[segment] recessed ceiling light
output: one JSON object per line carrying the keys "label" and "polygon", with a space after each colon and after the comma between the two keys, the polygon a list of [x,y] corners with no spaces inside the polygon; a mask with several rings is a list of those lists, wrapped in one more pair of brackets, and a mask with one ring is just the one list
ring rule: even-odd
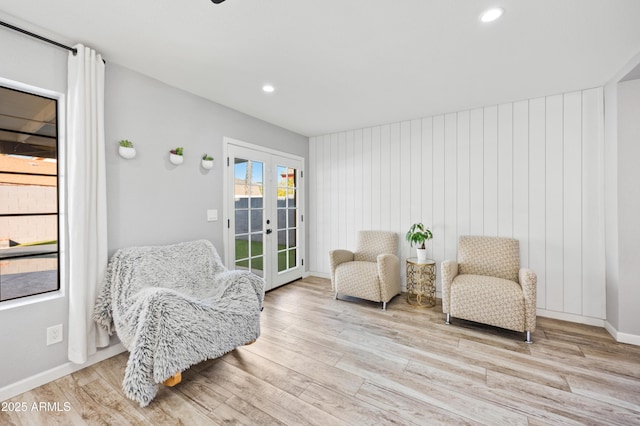
{"label": "recessed ceiling light", "polygon": [[486,23],[494,21],[501,17],[505,11],[501,8],[492,8],[483,12],[480,16],[480,20],[484,23]]}
{"label": "recessed ceiling light", "polygon": [[263,91],[267,93],[271,93],[274,92],[275,89],[274,86],[273,86],[269,84],[265,84],[262,88]]}

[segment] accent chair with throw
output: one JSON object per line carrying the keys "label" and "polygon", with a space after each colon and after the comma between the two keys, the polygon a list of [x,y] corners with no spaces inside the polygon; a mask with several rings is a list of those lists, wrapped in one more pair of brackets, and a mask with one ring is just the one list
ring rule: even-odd
{"label": "accent chair with throw", "polygon": [[376,302],[382,302],[382,309],[386,311],[386,304],[395,296],[401,293],[400,262],[397,255],[398,243],[398,236],[395,232],[381,231],[360,231],[358,235],[358,249],[354,252],[342,249],[332,250],[329,253],[332,289],[337,300],[339,294],[351,296]]}
{"label": "accent chair with throw", "polygon": [[525,332],[525,343],[531,343],[531,333],[536,329],[536,293],[537,277],[533,271],[520,267],[518,240],[508,238],[476,236],[460,236],[457,262],[449,260],[442,262],[442,301],[443,311],[446,315],[446,323],[450,324],[451,316],[516,331]]}

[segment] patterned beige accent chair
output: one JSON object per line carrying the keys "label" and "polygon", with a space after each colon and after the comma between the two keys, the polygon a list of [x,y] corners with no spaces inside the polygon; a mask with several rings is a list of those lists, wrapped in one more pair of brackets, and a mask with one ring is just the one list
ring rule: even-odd
{"label": "patterned beige accent chair", "polygon": [[400,262],[397,256],[398,238],[397,233],[384,231],[360,231],[358,235],[358,249],[354,252],[341,249],[329,251],[329,256],[331,271],[331,283],[337,300],[339,294],[351,296],[376,302],[382,302],[382,309],[386,311],[386,304],[395,296],[401,293],[400,268]]}
{"label": "patterned beige accent chair", "polygon": [[457,262],[449,260],[442,262],[441,268],[442,278],[442,299],[443,311],[446,315],[446,323],[450,324],[451,316],[516,331],[525,332],[525,343],[531,343],[531,333],[536,329],[536,292],[537,278],[534,272],[520,267],[518,240],[508,238],[475,236],[460,236]]}

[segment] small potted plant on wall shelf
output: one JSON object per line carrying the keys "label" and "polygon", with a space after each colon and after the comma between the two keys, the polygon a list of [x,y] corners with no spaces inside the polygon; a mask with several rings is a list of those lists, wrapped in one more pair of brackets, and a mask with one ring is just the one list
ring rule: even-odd
{"label": "small potted plant on wall shelf", "polygon": [[177,165],[182,164],[184,159],[183,156],[183,148],[181,147],[177,147],[177,148],[170,150],[170,154],[169,159],[172,164]]}
{"label": "small potted plant on wall shelf", "polygon": [[429,240],[433,238],[432,232],[425,226],[421,223],[414,223],[410,228],[406,235],[406,239],[413,247],[415,243],[416,248],[418,261],[425,261],[427,258],[425,243]]}
{"label": "small potted plant on wall shelf", "polygon": [[119,142],[119,146],[118,151],[120,156],[125,159],[131,159],[135,157],[136,155],[136,151],[134,147],[132,142],[128,140],[120,140]]}
{"label": "small potted plant on wall shelf", "polygon": [[212,157],[205,153],[202,158],[201,163],[202,167],[207,170],[208,170],[212,169],[213,165],[213,157]]}

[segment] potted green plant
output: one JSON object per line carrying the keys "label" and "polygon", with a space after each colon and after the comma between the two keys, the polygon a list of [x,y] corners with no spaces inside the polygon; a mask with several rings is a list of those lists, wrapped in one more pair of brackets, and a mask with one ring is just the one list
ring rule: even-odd
{"label": "potted green plant", "polygon": [[127,159],[131,159],[135,157],[136,153],[136,151],[134,147],[132,142],[128,140],[120,140],[118,149],[119,155],[123,158]]}
{"label": "potted green plant", "polygon": [[430,229],[425,226],[421,223],[414,223],[410,228],[406,235],[406,240],[410,242],[411,246],[416,246],[418,261],[424,261],[427,259],[426,248],[425,243],[434,237]]}
{"label": "potted green plant", "polygon": [[212,169],[213,165],[213,157],[205,153],[202,157],[201,164],[204,169],[208,170]]}
{"label": "potted green plant", "polygon": [[172,164],[177,165],[182,164],[183,160],[184,160],[183,153],[183,148],[181,147],[177,147],[177,148],[170,150],[170,154],[169,159]]}

